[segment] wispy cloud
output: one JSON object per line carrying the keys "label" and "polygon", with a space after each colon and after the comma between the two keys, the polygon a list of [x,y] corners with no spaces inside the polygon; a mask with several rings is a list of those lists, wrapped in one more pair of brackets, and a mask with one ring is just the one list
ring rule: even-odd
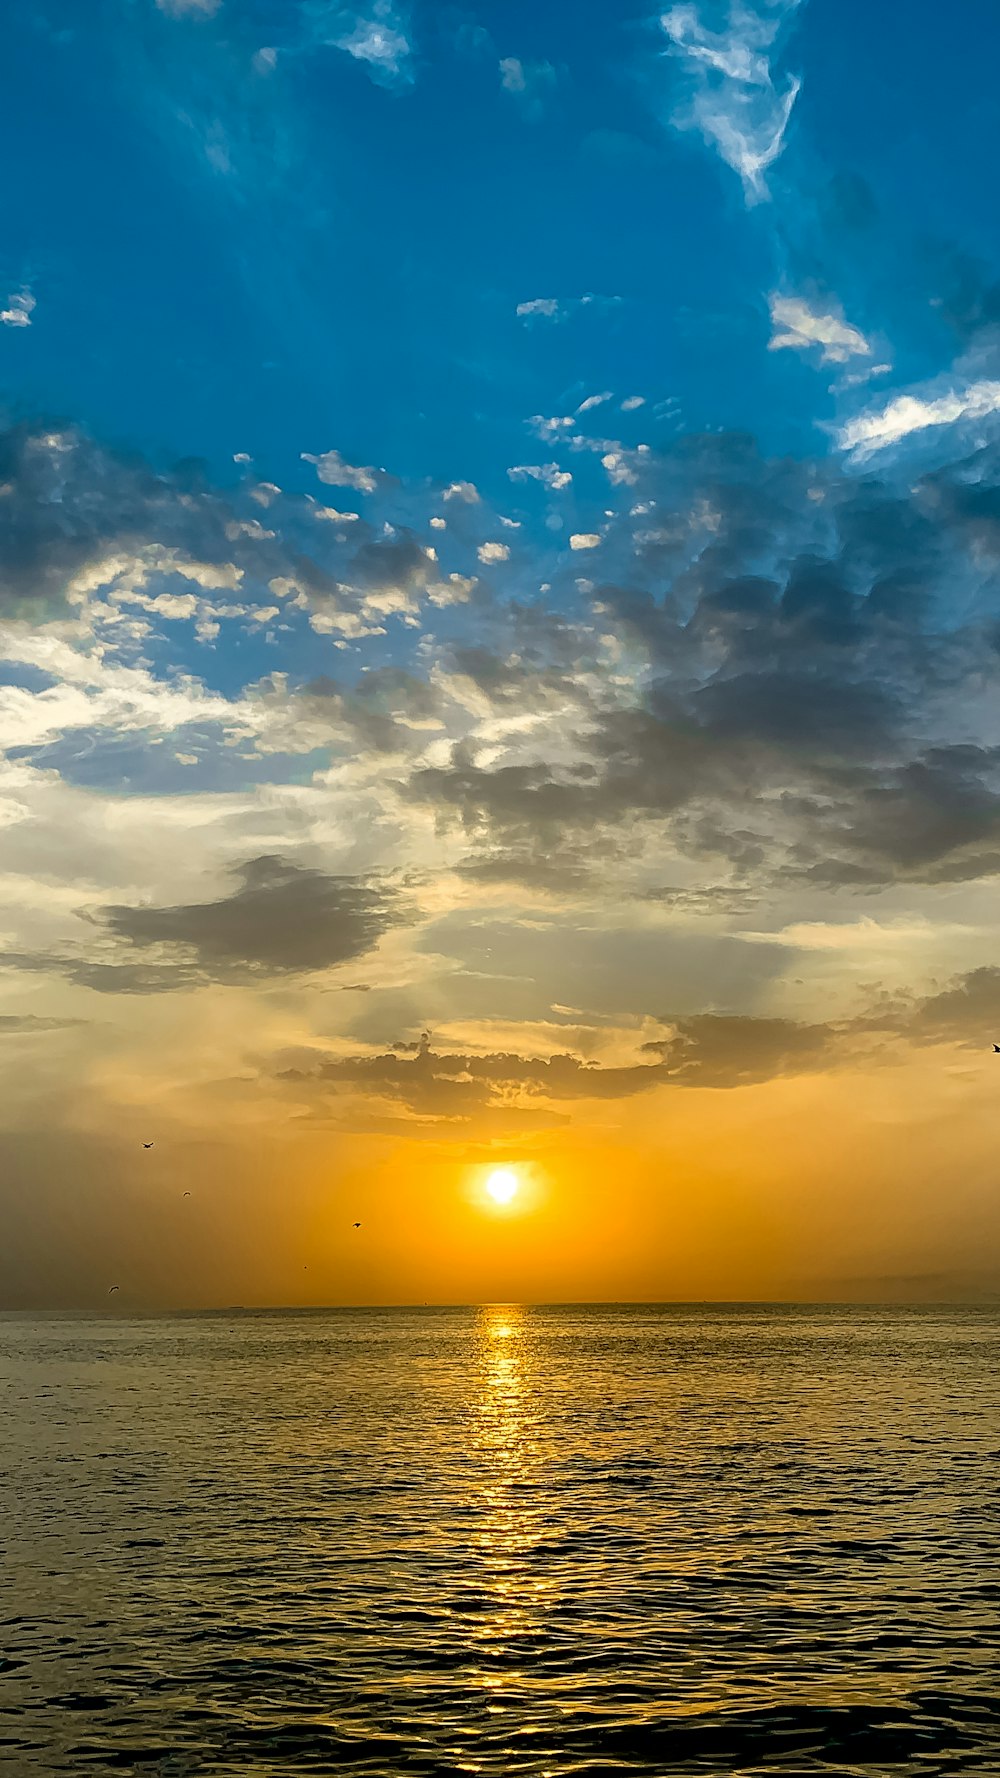
{"label": "wispy cloud", "polygon": [[613,308],[622,302],[621,296],[587,293],[579,297],[560,298],[550,297],[529,299],[518,304],[516,310],[517,316],[528,323],[543,320],[562,322],[580,310],[587,308]]}
{"label": "wispy cloud", "polygon": [[953,389],[934,397],[926,398],[907,394],[896,397],[883,408],[869,411],[846,423],[839,431],[838,442],[843,449],[862,459],[891,446],[914,434],[933,428],[947,426],[961,421],[982,419],[1000,412],[1000,381],[983,379],[969,384],[962,390]]}
{"label": "wispy cloud", "polygon": [[538,465],[518,465],[508,468],[507,473],[509,479],[514,482],[524,482],[533,480],[554,491],[565,489],[572,483],[573,478],[571,472],[562,469],[557,462]]}
{"label": "wispy cloud", "polygon": [[311,39],[339,49],[365,65],[372,79],[383,86],[403,86],[413,83],[413,49],[406,20],[391,0],[371,0],[370,4],[357,8],[322,5],[318,8],[319,17],[310,30]]}
{"label": "wispy cloud", "polygon": [[769,305],[772,324],[775,330],[769,343],[769,350],[791,349],[804,352],[820,347],[820,363],[845,363],[852,357],[872,355],[872,346],[863,334],[833,309],[825,310],[812,307],[804,298],[772,294]]}
{"label": "wispy cloud", "polygon": [[0,323],[7,326],[25,328],[31,325],[31,317],[36,305],[36,297],[25,287],[18,293],[8,297],[8,306],[0,312]]}
{"label": "wispy cloud", "polygon": [[662,15],[661,25],[670,42],[670,52],[681,62],[688,84],[687,102],[676,109],[671,120],[677,128],[696,128],[728,165],[741,175],[748,202],[768,196],[763,174],[782,152],[786,130],[801,83],[794,75],[782,86],[775,81],[771,62],[781,31],[796,10],[800,0],[756,0],[756,4],[736,3],[730,8],[720,31],[707,28],[696,5],[676,5]]}
{"label": "wispy cloud", "polygon": [[527,117],[537,117],[541,115],[546,97],[550,94],[557,81],[556,69],[548,61],[526,62],[510,55],[499,60],[500,83],[503,90],[517,102]]}
{"label": "wispy cloud", "polygon": [[178,17],[188,16],[205,18],[214,15],[219,9],[222,0],[156,0],[157,8],[169,16]]}

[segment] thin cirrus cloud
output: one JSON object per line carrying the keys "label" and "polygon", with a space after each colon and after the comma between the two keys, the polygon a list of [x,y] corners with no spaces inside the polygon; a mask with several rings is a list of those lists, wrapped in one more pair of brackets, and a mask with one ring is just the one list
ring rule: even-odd
{"label": "thin cirrus cloud", "polygon": [[679,63],[687,88],[685,100],[674,110],[671,120],[677,129],[695,129],[741,177],[748,203],[768,197],[764,173],[779,158],[801,81],[793,75],[782,85],[775,81],[772,62],[781,33],[799,5],[799,0],[760,0],[754,6],[737,2],[729,8],[723,28],[715,32],[705,25],[696,5],[676,5],[662,15],[661,24],[670,44],[669,52]]}
{"label": "thin cirrus cloud", "polygon": [[871,357],[872,346],[861,331],[832,309],[813,307],[803,298],[772,294],[769,305],[774,332],[768,346],[771,351],[786,349],[808,352],[819,348],[821,364],[842,364],[855,357]]}
{"label": "thin cirrus cloud", "polygon": [[217,13],[221,4],[221,0],[156,0],[158,9],[171,17],[207,18]]}

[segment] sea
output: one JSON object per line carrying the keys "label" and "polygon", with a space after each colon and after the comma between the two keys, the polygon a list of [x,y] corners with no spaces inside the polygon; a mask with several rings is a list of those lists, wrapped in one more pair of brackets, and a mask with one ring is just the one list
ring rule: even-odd
{"label": "sea", "polygon": [[1000,1774],[1000,1312],[996,1307],[494,1306],[487,1307],[0,1318],[0,1771],[13,1774],[143,1774],[174,1778],[289,1778],[293,1774],[605,1777],[621,1774]]}

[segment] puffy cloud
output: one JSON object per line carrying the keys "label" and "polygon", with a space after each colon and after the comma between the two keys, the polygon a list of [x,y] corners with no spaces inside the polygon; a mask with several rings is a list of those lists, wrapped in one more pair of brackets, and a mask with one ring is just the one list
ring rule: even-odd
{"label": "puffy cloud", "polygon": [[572,533],[569,540],[571,551],[585,551],[597,548],[601,542],[601,535],[594,533]]}
{"label": "puffy cloud", "polygon": [[36,306],[36,297],[25,287],[19,292],[8,297],[8,307],[0,311],[0,323],[12,327],[25,328],[30,327],[32,314]]}
{"label": "puffy cloud", "polygon": [[820,363],[843,363],[856,356],[871,356],[872,347],[863,334],[834,312],[811,307],[804,298],[775,295],[770,298],[770,315],[775,330],[769,343],[769,350],[788,349],[806,351],[820,347]]}
{"label": "puffy cloud", "polygon": [[741,175],[748,202],[767,197],[764,173],[780,155],[800,82],[793,76],[780,87],[775,81],[771,62],[782,31],[797,8],[799,0],[736,0],[729,6],[721,29],[715,32],[704,23],[697,5],[677,4],[662,15],[661,24],[688,83],[687,104],[674,110],[672,121],[677,128],[696,128],[728,165]]}
{"label": "puffy cloud", "polygon": [[338,450],[330,450],[319,454],[301,453],[302,460],[315,465],[319,480],[328,485],[350,487],[359,492],[373,493],[388,480],[385,471],[371,467],[361,467],[352,465],[345,460]]}
{"label": "puffy cloud", "polygon": [[486,541],[478,547],[477,554],[479,561],[484,564],[494,564],[506,561],[510,558],[510,550],[508,545],[495,541]]}

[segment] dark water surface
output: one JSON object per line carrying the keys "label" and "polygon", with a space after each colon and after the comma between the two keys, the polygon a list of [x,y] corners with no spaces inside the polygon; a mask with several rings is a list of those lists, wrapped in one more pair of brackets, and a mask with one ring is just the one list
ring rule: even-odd
{"label": "dark water surface", "polygon": [[0,1768],[11,1773],[349,1774],[1000,1773],[1000,1315],[980,1309],[494,1308],[478,1310],[362,1311],[118,1320],[0,1317]]}

